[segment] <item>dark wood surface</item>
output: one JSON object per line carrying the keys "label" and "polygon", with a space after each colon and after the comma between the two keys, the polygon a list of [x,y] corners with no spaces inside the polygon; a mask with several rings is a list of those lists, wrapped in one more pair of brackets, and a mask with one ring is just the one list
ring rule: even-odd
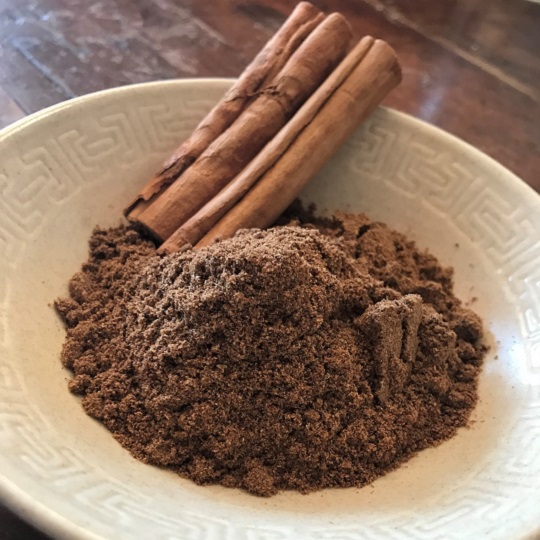
{"label": "dark wood surface", "polygon": [[[236,76],[280,24],[297,1],[290,0],[0,0],[0,128],[43,108],[88,92],[138,82],[181,77]],[[540,192],[540,3],[520,0],[313,0],[321,9],[341,11],[348,17],[358,37],[368,33],[389,41],[398,51],[404,71],[404,82],[387,100],[387,104],[441,127],[471,143],[499,161]],[[0,508],[0,540],[45,538],[5,509]]]}

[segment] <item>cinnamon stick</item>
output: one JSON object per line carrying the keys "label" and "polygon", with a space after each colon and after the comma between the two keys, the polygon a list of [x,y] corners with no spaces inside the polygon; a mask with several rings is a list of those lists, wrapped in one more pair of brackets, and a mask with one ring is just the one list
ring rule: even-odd
{"label": "cinnamon stick", "polygon": [[262,148],[285,124],[302,103],[308,98],[346,54],[352,35],[347,21],[337,13],[329,16],[311,33],[291,57],[277,76],[274,83],[253,101],[223,134],[219,136],[183,174],[158,198],[137,217],[137,222],[159,241],[166,240],[188,219],[213,197],[233,178],[237,175]]}
{"label": "cinnamon stick", "polygon": [[273,223],[276,219],[300,193],[310,179],[352,133],[358,125],[382,100],[386,94],[398,84],[401,78],[401,72],[393,49],[385,42],[376,40],[365,57],[327,102],[316,117],[301,133],[288,150],[245,196],[197,243],[196,247],[205,247],[217,239],[230,237],[241,228],[263,228]]}
{"label": "cinnamon stick", "polygon": [[313,120],[320,110],[367,54],[374,42],[374,38],[366,35],[298,111],[294,116],[248,165],[217,196],[212,199],[192,217],[178,229],[160,248],[159,252],[174,252],[184,245],[189,244],[195,245],[249,190],[276,162],[287,150],[298,136]]}
{"label": "cinnamon stick", "polygon": [[240,76],[237,81],[224,97],[199,124],[193,133],[174,153],[167,161],[159,172],[145,185],[123,213],[133,220],[188,167],[197,159],[208,146],[232,124],[252,97],[269,85],[295,51],[306,38],[324,19],[323,13],[308,2],[300,2],[286,21]]}

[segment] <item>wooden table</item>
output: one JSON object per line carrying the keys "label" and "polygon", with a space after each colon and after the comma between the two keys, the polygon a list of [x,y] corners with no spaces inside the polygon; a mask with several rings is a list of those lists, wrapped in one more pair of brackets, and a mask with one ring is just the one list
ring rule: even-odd
{"label": "wooden table", "polygon": [[[236,76],[294,7],[295,0],[25,0],[0,0],[0,128],[43,108],[85,93],[136,82],[183,77]],[[368,33],[386,40],[397,49],[403,67],[404,79],[400,88],[389,97],[386,104],[437,125],[473,144],[509,168],[540,192],[540,4],[520,0],[312,0],[322,9],[340,11],[348,16],[358,37]],[[0,507],[0,539],[39,539],[43,536]]]}

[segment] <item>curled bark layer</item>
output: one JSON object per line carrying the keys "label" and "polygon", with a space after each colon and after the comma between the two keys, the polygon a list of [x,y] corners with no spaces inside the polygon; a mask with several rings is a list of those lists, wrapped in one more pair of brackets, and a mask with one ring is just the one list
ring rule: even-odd
{"label": "curled bark layer", "polygon": [[384,41],[376,40],[364,58],[328,101],[314,119],[302,132],[288,150],[276,163],[234,207],[197,243],[197,247],[204,247],[217,239],[231,237],[237,230],[245,228],[263,228],[273,223],[304,188],[312,177],[382,100],[401,80],[401,71],[394,50]]}
{"label": "curled bark layer", "polygon": [[184,141],[158,172],[141,190],[124,212],[129,219],[134,220],[148,207],[150,203],[162,193],[207,149],[209,145],[233,123],[253,97],[267,87],[306,38],[320,23],[324,18],[324,14],[308,2],[301,2],[281,27],[244,71],[237,81],[221,100],[199,124],[190,137]]}
{"label": "curled bark layer", "polygon": [[215,140],[201,155],[165,192],[148,206],[136,219],[156,240],[165,241],[188,219],[192,216],[238,174],[279,131],[303,103],[321,84],[346,54],[352,37],[349,25],[343,17],[336,13],[328,16],[308,37],[295,52],[275,78],[273,83],[254,99],[226,131]]}

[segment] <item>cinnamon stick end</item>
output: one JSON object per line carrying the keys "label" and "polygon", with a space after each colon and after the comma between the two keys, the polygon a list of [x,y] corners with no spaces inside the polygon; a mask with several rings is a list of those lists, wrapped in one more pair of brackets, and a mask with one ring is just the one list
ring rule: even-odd
{"label": "cinnamon stick end", "polygon": [[303,1],[299,3],[298,3],[293,13],[303,11],[310,12],[314,15],[317,15],[321,11],[311,3],[307,1]]}
{"label": "cinnamon stick end", "polygon": [[172,249],[164,244],[157,249],[157,253],[161,255],[169,255],[177,250],[173,249]]}
{"label": "cinnamon stick end", "polygon": [[402,69],[397,55],[394,48],[387,42],[383,40],[379,39],[375,39],[372,47],[384,48],[389,54],[393,59],[391,70],[396,79],[396,85],[402,81]]}

